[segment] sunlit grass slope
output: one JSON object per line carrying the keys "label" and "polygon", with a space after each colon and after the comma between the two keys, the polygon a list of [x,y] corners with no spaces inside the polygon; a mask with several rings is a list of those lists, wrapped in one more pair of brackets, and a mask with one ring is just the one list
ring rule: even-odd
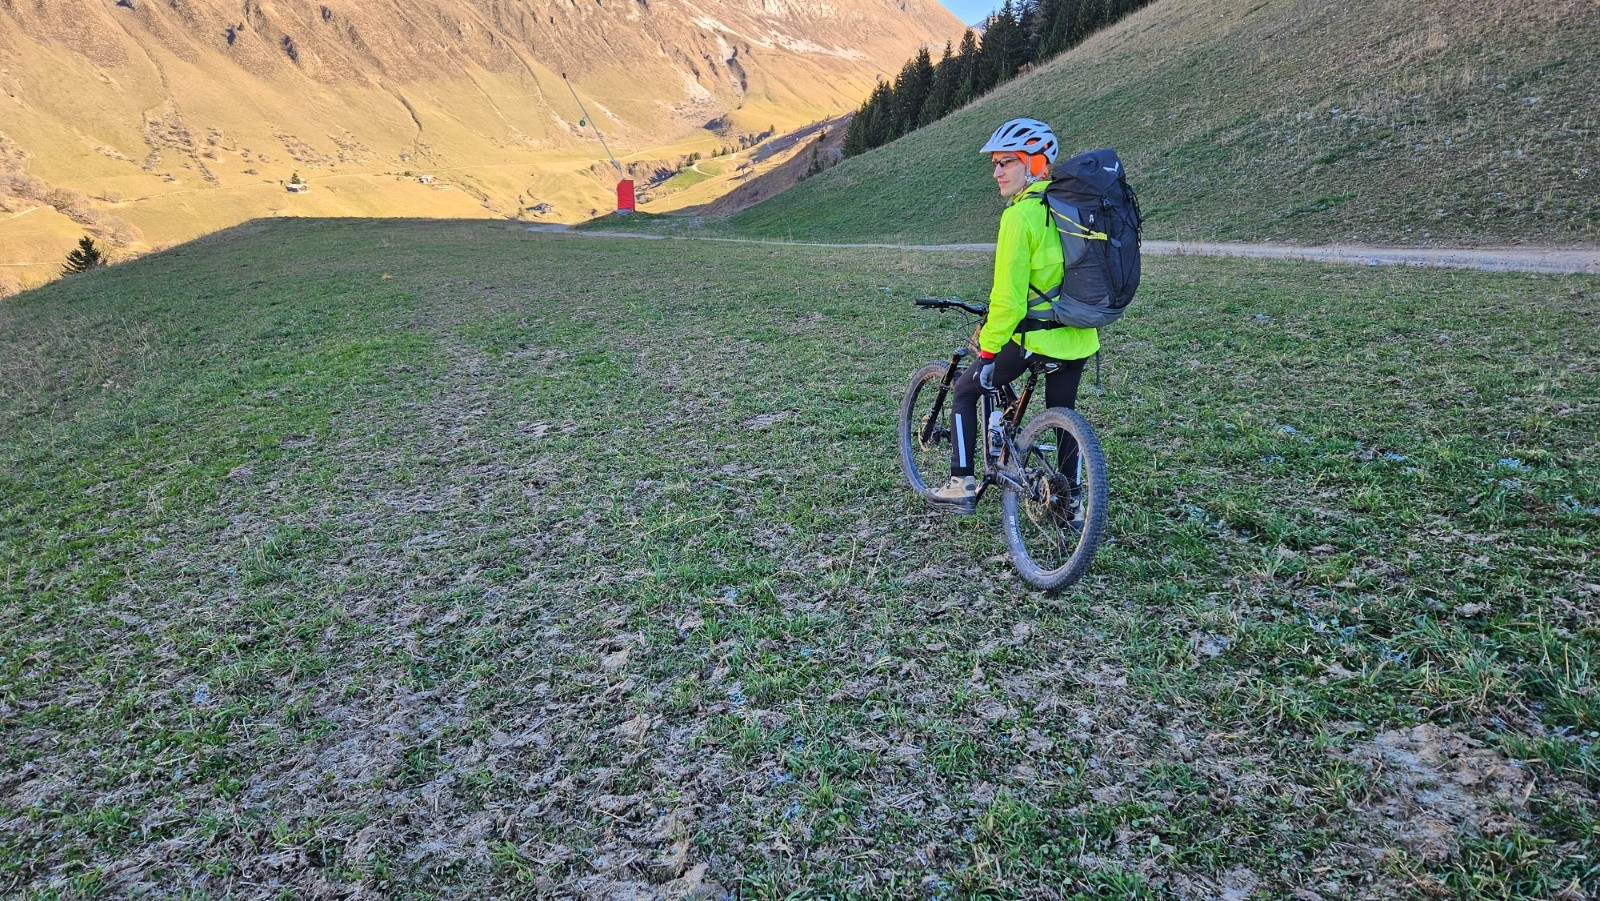
{"label": "sunlit grass slope", "polygon": [[1540,3],[1331,0],[1161,0],[1079,48],[934,125],[838,167],[733,218],[728,227],[752,234],[808,240],[992,240],[997,204],[984,160],[975,150],[1002,120],[1023,115],[1045,119],[1058,129],[1067,153],[1109,145],[1122,153],[1149,220],[1148,236],[1169,239],[1286,240],[1312,242],[1595,244],[1600,232],[1600,6],[1580,0]]}
{"label": "sunlit grass slope", "polygon": [[1600,540],[1599,359],[1590,279],[1173,259],[1151,260],[1147,294],[1109,341],[1102,388],[1083,395],[1112,460],[1112,540],[1081,587],[1052,602],[1023,590],[1004,558],[995,506],[970,519],[932,515],[902,485],[892,439],[906,375],[962,338],[966,320],[912,311],[919,293],[977,294],[988,278],[987,255],[543,236],[487,224],[271,220],[21,295],[0,306],[0,879],[7,897],[131,897],[151,894],[418,897],[680,897],[712,880],[747,897],[1222,898],[1591,898],[1596,890],[1600,635],[1594,549]]}

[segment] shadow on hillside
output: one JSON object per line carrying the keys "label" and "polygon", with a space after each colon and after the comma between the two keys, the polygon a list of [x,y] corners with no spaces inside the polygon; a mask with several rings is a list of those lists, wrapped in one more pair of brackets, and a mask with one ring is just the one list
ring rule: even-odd
{"label": "shadow on hillside", "polygon": [[476,227],[499,231],[523,231],[546,224],[535,220],[476,218],[396,217],[286,217],[261,217],[197,237],[187,242],[170,246],[147,256],[151,257],[181,249],[256,237],[281,229],[311,228],[323,230],[390,229],[459,227],[466,228]]}
{"label": "shadow on hillside", "polygon": [[524,220],[473,218],[401,217],[319,217],[285,216],[256,218],[184,241],[139,253],[87,272],[70,275],[59,274],[45,282],[9,293],[0,293],[0,303],[15,303],[37,293],[76,283],[91,287],[102,278],[131,266],[177,258],[193,253],[219,250],[228,246],[274,234],[287,235],[311,231],[330,233],[381,230],[400,232],[405,230],[472,229],[519,233],[534,232],[557,233],[570,229],[567,225]]}

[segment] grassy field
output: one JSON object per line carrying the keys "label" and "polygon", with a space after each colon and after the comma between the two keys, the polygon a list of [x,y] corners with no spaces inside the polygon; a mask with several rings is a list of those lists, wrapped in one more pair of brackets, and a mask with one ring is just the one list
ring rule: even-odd
{"label": "grassy field", "polygon": [[674,175],[663,183],[662,190],[667,191],[683,190],[701,183],[712,177],[712,173],[704,171],[699,171],[693,168],[687,168]]}
{"label": "grassy field", "polygon": [[1042,67],[924,129],[849,161],[725,221],[665,221],[657,227],[708,230],[807,241],[963,242],[992,240],[997,201],[979,146],[1001,122],[1020,115],[1044,119],[1056,127],[1065,154],[1106,146],[1118,148],[1147,214],[1146,236],[1163,239],[1467,245],[1519,244],[1594,245],[1600,242],[1600,146],[1595,98],[1600,89],[1600,7],[1580,0],[1517,4],[1472,0],[1448,4],[1360,0],[1161,0]]}
{"label": "grassy field", "polygon": [[1108,338],[1100,385],[1080,405],[1101,430],[1112,464],[1112,541],[1080,587],[1054,601],[1023,590],[1003,554],[996,506],[968,519],[932,515],[904,489],[893,447],[895,408],[910,370],[948,353],[966,322],[910,309],[920,293],[978,295],[988,284],[985,256],[543,236],[494,225],[294,220],[252,226],[22,295],[0,307],[0,890],[7,897],[646,897],[740,889],[743,897],[1094,898],[1586,898],[1600,892],[1600,590],[1594,549],[1600,536],[1600,375],[1593,279],[1174,259],[1151,259],[1139,305]]}

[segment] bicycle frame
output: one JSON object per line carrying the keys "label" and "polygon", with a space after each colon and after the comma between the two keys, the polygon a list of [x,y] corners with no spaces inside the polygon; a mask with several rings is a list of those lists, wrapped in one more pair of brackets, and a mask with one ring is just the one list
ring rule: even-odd
{"label": "bicycle frame", "polygon": [[[980,499],[989,486],[1001,483],[1002,487],[1027,492],[1026,487],[1020,477],[1020,454],[1015,441],[1041,373],[1048,364],[1032,363],[1027,370],[1027,379],[1019,393],[1013,386],[1014,382],[1000,386],[993,391],[984,392],[981,405],[988,465],[985,472],[984,483],[978,493]],[[994,435],[987,429],[987,422],[997,405],[1003,411],[999,447],[994,446]]]}
{"label": "bicycle frame", "polygon": [[[978,427],[983,432],[986,466],[982,485],[978,488],[977,499],[981,499],[991,485],[1000,484],[1005,488],[1023,491],[1027,490],[1020,477],[1017,448],[1014,442],[1040,377],[1052,365],[1041,361],[1030,363],[1026,371],[1027,378],[1020,392],[1015,389],[1014,381],[983,393]],[[929,417],[920,434],[922,441],[931,441],[945,402],[958,376],[962,361],[972,353],[977,344],[981,323],[966,343],[953,352]],[[988,422],[997,405],[1003,411],[1000,444],[996,446]]]}

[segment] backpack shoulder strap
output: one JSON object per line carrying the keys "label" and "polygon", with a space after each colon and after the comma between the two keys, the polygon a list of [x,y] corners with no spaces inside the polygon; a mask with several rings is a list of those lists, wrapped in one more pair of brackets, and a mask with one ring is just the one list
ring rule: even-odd
{"label": "backpack shoulder strap", "polygon": [[[1046,223],[1049,228],[1059,232],[1060,228],[1056,215],[1050,205],[1044,191],[1036,195],[1046,215]],[[1060,295],[1061,289],[1059,285],[1048,291],[1043,290],[1033,284],[1030,279],[1029,288],[1035,297],[1048,302],[1053,302]],[[1024,323],[1029,320],[1025,316]]]}

